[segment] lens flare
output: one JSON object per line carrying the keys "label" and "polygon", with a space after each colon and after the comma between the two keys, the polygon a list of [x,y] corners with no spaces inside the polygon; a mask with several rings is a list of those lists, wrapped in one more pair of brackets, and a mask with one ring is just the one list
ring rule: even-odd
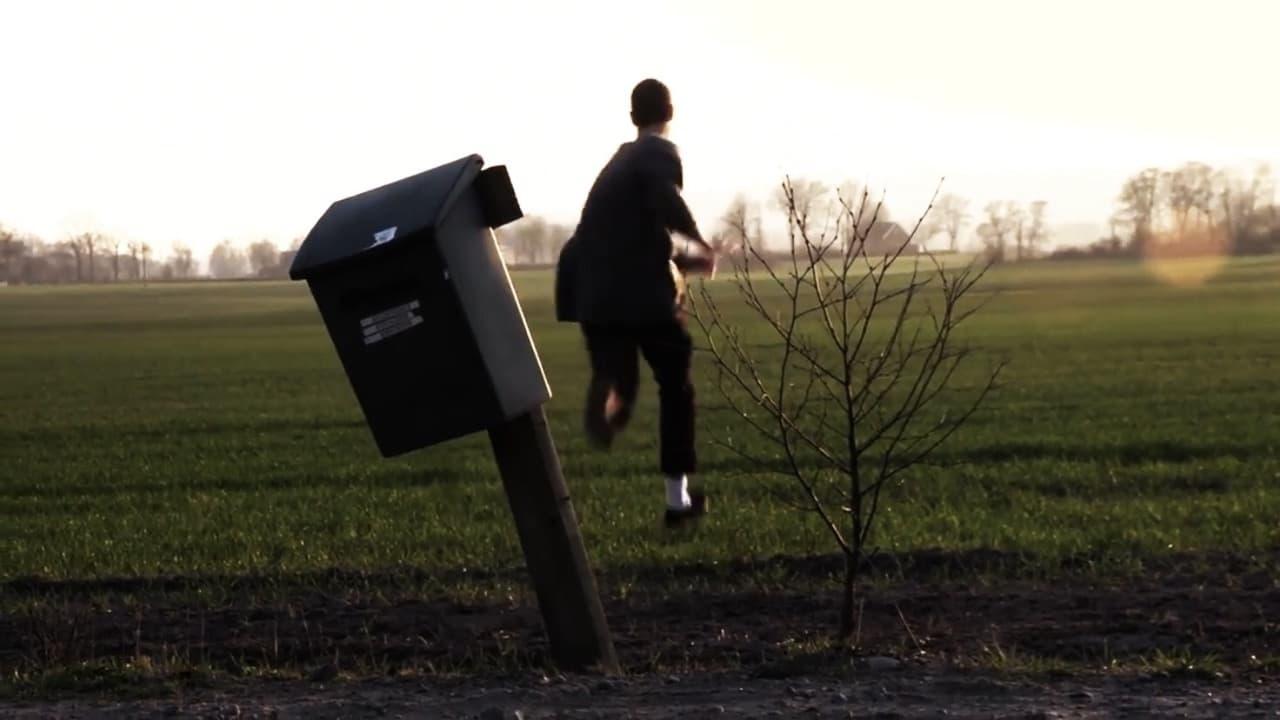
{"label": "lens flare", "polygon": [[1148,272],[1165,283],[1180,287],[1199,287],[1210,281],[1224,270],[1231,252],[1230,233],[1224,228],[1201,225],[1156,233],[1143,245],[1143,263]]}

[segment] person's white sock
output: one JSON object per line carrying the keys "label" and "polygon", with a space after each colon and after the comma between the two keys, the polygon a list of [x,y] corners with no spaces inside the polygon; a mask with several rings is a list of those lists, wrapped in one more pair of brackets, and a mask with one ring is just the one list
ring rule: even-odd
{"label": "person's white sock", "polygon": [[666,480],[666,491],[667,505],[669,509],[677,510],[688,509],[692,504],[691,499],[688,493],[688,480],[687,475],[682,474],[678,476],[668,476]]}

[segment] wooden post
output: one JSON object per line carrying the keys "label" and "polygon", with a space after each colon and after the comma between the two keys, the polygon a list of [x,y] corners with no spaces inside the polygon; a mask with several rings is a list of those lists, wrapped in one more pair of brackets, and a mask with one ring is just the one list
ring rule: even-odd
{"label": "wooden post", "polygon": [[607,673],[619,673],[619,667],[602,606],[543,408],[539,408],[488,431],[547,631],[553,660],[562,667],[571,670],[600,669]]}

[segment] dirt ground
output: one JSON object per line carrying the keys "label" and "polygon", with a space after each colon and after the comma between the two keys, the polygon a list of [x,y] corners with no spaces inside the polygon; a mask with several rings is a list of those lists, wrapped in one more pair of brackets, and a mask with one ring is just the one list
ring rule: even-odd
{"label": "dirt ground", "polygon": [[318,720],[345,718],[476,718],[483,720],[554,718],[650,718],[655,720],[709,716],[742,717],[881,718],[1280,718],[1280,686],[1274,683],[1247,686],[1164,680],[1111,679],[1094,682],[1068,681],[1041,683],[995,679],[982,673],[944,674],[900,669],[867,672],[860,678],[838,682],[814,679],[764,680],[736,673],[613,680],[575,678],[445,686],[394,681],[370,682],[329,687],[305,683],[263,683],[217,692],[203,691],[171,699],[134,702],[67,701],[50,704],[0,704],[0,715],[12,718],[296,718]]}
{"label": "dirt ground", "polygon": [[[88,660],[147,658],[154,667],[205,666],[225,673],[209,690],[169,677],[167,683],[188,689],[133,703],[67,699],[50,704],[0,703],[0,716],[13,717],[395,717],[526,717],[613,717],[670,718],[723,711],[731,716],[898,717],[1280,717],[1280,590],[1273,558],[1177,557],[1125,580],[974,581],[974,557],[953,573],[923,555],[907,559],[895,580],[870,590],[862,610],[857,654],[831,650],[825,641],[835,619],[837,593],[799,587],[832,569],[824,559],[785,560],[798,589],[693,583],[706,569],[665,570],[662,588],[641,578],[627,594],[605,577],[606,609],[626,679],[544,676],[546,645],[537,611],[526,603],[472,604],[366,590],[389,583],[383,579],[331,577],[274,605],[247,589],[245,599],[197,609],[162,598],[178,596],[151,580],[152,602],[142,587],[114,587],[131,605],[104,606],[101,586],[11,583],[4,591],[45,598],[44,610],[0,617],[0,664],[6,668],[67,666]],[[286,670],[300,681],[226,681],[249,664]],[[345,585],[365,591],[334,592]]]}

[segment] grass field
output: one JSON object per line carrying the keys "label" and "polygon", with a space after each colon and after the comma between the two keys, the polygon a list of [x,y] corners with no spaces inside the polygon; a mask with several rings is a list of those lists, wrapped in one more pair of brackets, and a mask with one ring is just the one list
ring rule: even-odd
{"label": "grass field", "polygon": [[[300,283],[207,284],[139,287],[6,288],[0,297],[0,576],[61,579],[166,574],[232,574],[410,566],[426,571],[519,566],[520,554],[486,440],[476,436],[395,460],[380,460],[306,289]],[[1009,362],[1002,389],[939,457],[961,465],[922,469],[895,491],[878,539],[885,550],[990,548],[1031,552],[1049,562],[1076,554],[1124,564],[1167,551],[1261,551],[1280,545],[1280,463],[1275,452],[1280,433],[1280,263],[1269,259],[1236,262],[1201,287],[1166,285],[1138,265],[1090,263],[1001,269],[985,285],[1001,292],[971,328],[970,339]],[[806,517],[773,503],[770,489],[780,482],[705,442],[703,485],[716,495],[716,513],[695,536],[670,539],[659,528],[661,481],[656,475],[655,396],[647,382],[635,426],[610,455],[588,451],[578,427],[585,361],[574,326],[553,323],[549,274],[516,273],[516,283],[556,396],[548,410],[592,558],[602,568],[622,568],[827,552],[828,544]],[[707,440],[731,422],[706,385],[700,427]]]}
{"label": "grass field", "polygon": [[[285,283],[204,283],[185,285],[0,289],[0,673],[0,694],[63,691],[213,673],[302,677],[318,664],[334,663],[355,676],[521,668],[544,663],[545,644],[486,437],[475,436],[392,460],[380,459],[305,286]],[[862,649],[914,654],[922,637],[936,660],[995,669],[1147,668],[1236,667],[1274,673],[1280,594],[1273,575],[1280,542],[1280,413],[1280,259],[1235,260],[1203,284],[1177,285],[1135,263],[1041,264],[1002,268],[985,279],[991,301],[966,338],[1008,364],[1001,389],[963,431],[939,451],[940,465],[920,468],[892,491],[876,540],[901,569],[874,577]],[[711,385],[708,358],[699,358],[704,485],[715,497],[714,513],[692,534],[661,529],[662,482],[656,472],[656,396],[647,381],[633,427],[609,455],[588,450],[578,426],[586,365],[576,327],[552,322],[550,274],[531,272],[514,276],[555,395],[547,410],[624,664],[660,672],[791,662],[814,649],[835,611],[833,547],[812,519],[775,502],[786,482],[714,445],[733,422]],[[712,286],[732,308],[732,287]]]}

